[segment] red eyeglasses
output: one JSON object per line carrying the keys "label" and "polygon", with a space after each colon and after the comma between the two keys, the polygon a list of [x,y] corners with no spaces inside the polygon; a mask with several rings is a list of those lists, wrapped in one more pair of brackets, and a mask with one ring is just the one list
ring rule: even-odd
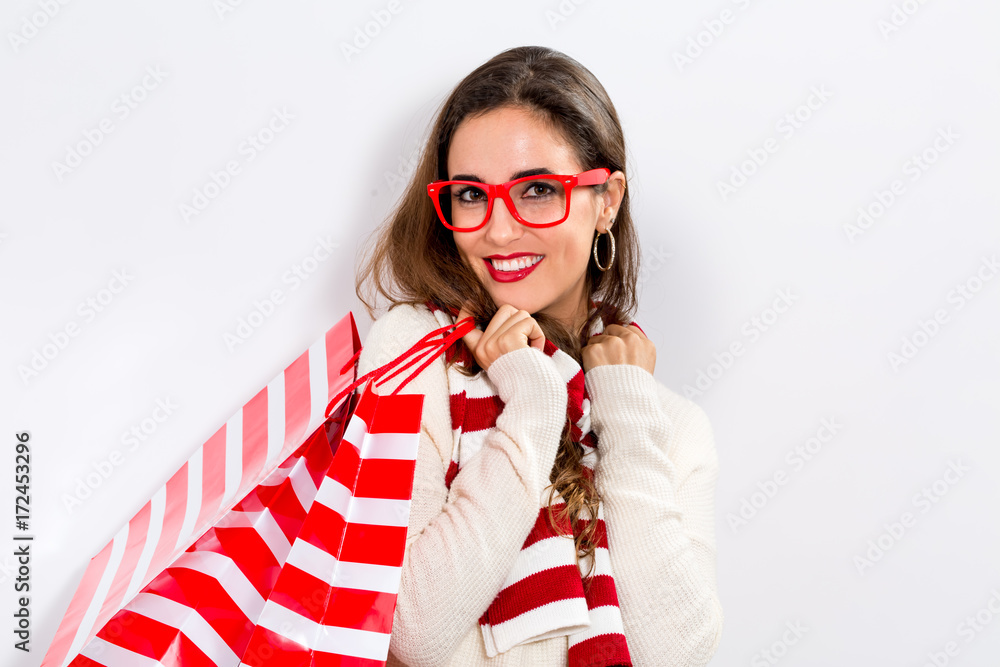
{"label": "red eyeglasses", "polygon": [[490,216],[497,197],[502,198],[513,217],[526,226],[540,228],[553,226],[563,222],[569,217],[572,189],[577,186],[590,186],[604,184],[611,174],[608,168],[598,168],[573,175],[547,174],[523,177],[501,184],[488,184],[472,181],[441,180],[430,183],[427,188],[441,222],[449,229],[461,232],[473,232],[483,227]]}

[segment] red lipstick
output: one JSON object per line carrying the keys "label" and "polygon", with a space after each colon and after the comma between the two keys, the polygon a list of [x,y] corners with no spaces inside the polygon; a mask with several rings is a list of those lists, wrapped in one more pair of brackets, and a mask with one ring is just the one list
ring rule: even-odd
{"label": "red lipstick", "polygon": [[483,259],[491,276],[495,281],[504,283],[520,281],[526,277],[544,261],[544,257],[534,264],[521,270],[515,271],[498,271],[493,265],[489,258],[501,260],[506,259],[512,259],[524,256],[540,256],[536,253],[517,253],[512,255],[506,256],[493,255]]}
{"label": "red lipstick", "polygon": [[535,253],[522,252],[509,255],[492,255],[488,256],[488,258],[500,260],[507,260],[521,257],[528,256],[532,257],[541,255],[541,253]]}

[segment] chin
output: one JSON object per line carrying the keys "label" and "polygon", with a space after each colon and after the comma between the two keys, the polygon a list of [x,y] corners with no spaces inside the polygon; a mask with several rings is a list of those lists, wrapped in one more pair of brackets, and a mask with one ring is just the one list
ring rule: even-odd
{"label": "chin", "polygon": [[524,310],[533,315],[542,308],[535,299],[525,298],[523,293],[518,293],[520,290],[499,291],[495,290],[488,290],[497,307],[503,304],[509,304],[520,310]]}

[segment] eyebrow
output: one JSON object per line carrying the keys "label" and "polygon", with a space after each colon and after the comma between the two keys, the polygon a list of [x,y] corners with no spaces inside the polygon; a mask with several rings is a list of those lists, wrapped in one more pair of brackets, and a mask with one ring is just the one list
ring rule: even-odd
{"label": "eyebrow", "polygon": [[[553,171],[546,167],[542,167],[532,169],[524,170],[514,173],[508,180],[512,181],[525,177],[546,174],[554,174]],[[480,177],[473,174],[458,174],[453,176],[449,180],[468,181],[481,182],[486,182]]]}

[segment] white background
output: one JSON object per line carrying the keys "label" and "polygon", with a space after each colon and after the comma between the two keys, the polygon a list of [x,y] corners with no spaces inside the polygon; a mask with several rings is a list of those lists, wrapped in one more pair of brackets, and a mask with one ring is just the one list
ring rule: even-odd
{"label": "white background", "polygon": [[[0,546],[0,663],[38,666],[88,561],[217,427],[350,309],[364,337],[371,324],[352,291],[355,253],[395,202],[435,109],[459,78],[502,49],[523,44],[551,45],[595,72],[616,104],[629,146],[628,178],[645,261],[639,321],[658,347],[656,377],[679,393],[702,377],[697,401],[712,419],[722,469],[717,488],[718,581],[726,622],[714,665],[764,665],[772,647],[783,665],[920,665],[955,641],[954,666],[994,665],[1000,650],[1000,611],[1000,529],[997,522],[1000,415],[1000,278],[987,266],[1000,255],[997,4],[984,2],[849,1],[834,3],[749,0],[690,3],[533,2],[461,3],[400,1],[399,10],[356,54],[343,51],[387,3],[244,2],[225,12],[211,2],[70,2],[46,19],[37,0],[4,3],[0,52],[0,335],[0,487],[9,516],[0,543],[13,545],[14,433],[31,431],[33,653],[13,650],[13,546]],[[242,169],[206,208],[186,221],[180,210],[231,159]],[[247,340],[233,347],[224,339],[276,288],[286,297]],[[114,127],[68,174],[53,168],[106,117]],[[142,444],[128,452],[121,437],[153,415],[157,399],[177,406]],[[251,161],[239,146],[268,125],[277,108],[294,116]],[[725,198],[718,189],[771,137],[778,148]],[[283,277],[317,249],[319,237],[338,246],[300,285]],[[71,322],[80,329],[34,376],[21,370]],[[786,456],[818,433],[824,418],[840,426],[801,468]],[[84,500],[66,503],[116,449],[124,459]],[[896,539],[886,531],[906,511],[915,521]],[[886,553],[869,567],[858,563],[879,539]],[[808,628],[794,644],[782,644],[787,622]],[[860,206],[881,214],[851,235]],[[132,276],[118,293],[105,292],[116,270]],[[768,312],[781,290],[794,296],[784,313]],[[164,72],[161,82],[141,90],[147,68]],[[112,296],[91,318],[79,304]],[[968,469],[952,483],[943,480],[952,462]],[[779,124],[788,113],[801,119],[792,134]],[[744,353],[727,361],[724,353],[739,340]],[[927,487],[935,502],[914,500]],[[136,106],[123,115],[123,94]]]}

